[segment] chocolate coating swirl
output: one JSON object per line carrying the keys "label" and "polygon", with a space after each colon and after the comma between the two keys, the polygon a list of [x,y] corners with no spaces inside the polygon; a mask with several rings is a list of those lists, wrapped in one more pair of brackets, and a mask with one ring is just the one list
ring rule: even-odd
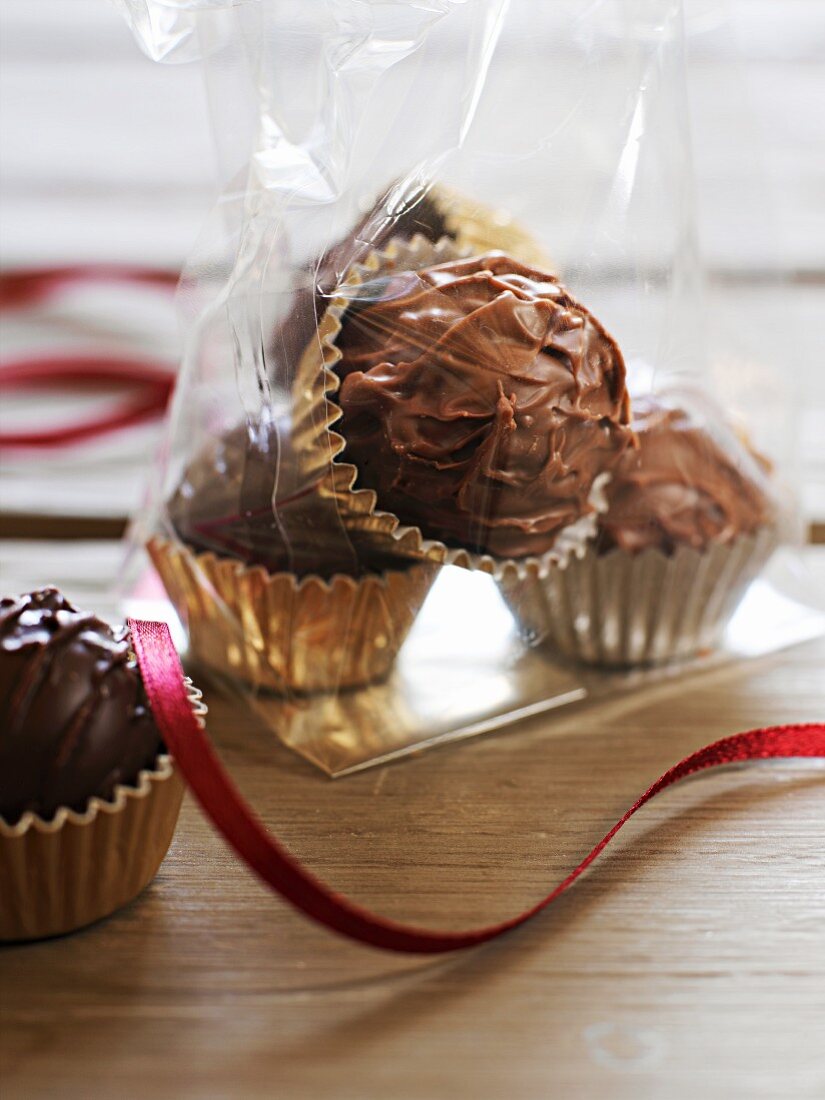
{"label": "chocolate coating swirl", "polygon": [[713,542],[728,543],[739,535],[752,533],[762,526],[775,521],[775,506],[758,482],[766,467],[743,447],[739,460],[720,446],[685,409],[667,407],[653,397],[633,399],[633,429],[638,433],[639,450],[625,454],[616,469],[608,489],[609,510],[600,520],[600,546],[605,550],[617,547],[634,553],[655,546],[669,554],[682,544],[704,551]]}
{"label": "chocolate coating swirl", "polygon": [[561,531],[593,510],[588,500],[596,475],[609,470],[632,442],[623,357],[614,340],[554,277],[528,267],[498,252],[388,277],[377,289],[381,297],[348,311],[340,337],[342,430],[347,443],[343,458],[357,465],[360,485],[377,491],[379,507],[422,529],[425,536],[501,557],[519,557],[551,550]]}
{"label": "chocolate coating swirl", "polygon": [[12,824],[27,810],[49,819],[60,806],[83,812],[91,795],[109,799],[116,785],[134,783],[141,769],[153,767],[162,742],[146,701],[126,628],[115,631],[96,616],[78,611],[54,588],[45,588],[17,598],[0,600],[0,816]]}

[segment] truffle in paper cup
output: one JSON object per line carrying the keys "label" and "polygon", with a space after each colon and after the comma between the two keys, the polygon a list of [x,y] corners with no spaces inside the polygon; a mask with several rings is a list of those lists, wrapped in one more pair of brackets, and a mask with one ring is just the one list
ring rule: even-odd
{"label": "truffle in paper cup", "polygon": [[152,771],[142,770],[134,787],[118,786],[111,801],[92,798],[83,814],[63,808],[48,822],[29,812],[12,826],[0,819],[0,940],[12,941],[36,939],[67,933],[106,917],[135,898],[152,881],[171,843],[185,789],[170,756],[161,755]]}
{"label": "truffle in paper cup", "polygon": [[652,547],[634,555],[615,548],[603,554],[593,545],[563,571],[503,580],[500,588],[530,642],[542,641],[567,658],[607,667],[653,665],[691,657],[715,647],[752,580],[759,574],[776,546],[776,531],[766,527],[755,535],[742,536],[729,544],[717,544],[703,552],[681,545],[672,556]]}
{"label": "truffle in paper cup", "polygon": [[[161,737],[146,700],[127,628],[112,627],[91,613],[78,610],[56,588],[44,588],[19,597],[0,600],[0,940],[34,939],[66,933],[106,916],[135,897],[151,881],[170,845],[184,788],[170,757],[163,752]],[[205,712],[200,693],[187,681],[190,702],[200,721]]]}
{"label": "truffle in paper cup", "polygon": [[[631,443],[622,355],[605,329],[554,278],[497,253],[469,259],[446,237],[434,245],[421,236],[395,241],[352,267],[328,308],[299,365],[294,393],[293,446],[307,476],[317,484],[320,495],[334,499],[346,529],[359,532],[390,553],[479,569],[497,576],[562,565],[593,537],[601,487],[622,451]],[[477,404],[476,410],[440,417],[417,403],[420,395],[441,390],[407,380],[393,392],[395,416],[415,428],[416,424],[470,425],[470,458],[457,452],[431,464],[432,493],[408,494],[397,510],[392,494],[365,484],[366,463],[378,471],[385,462],[392,491],[406,479],[391,464],[419,461],[414,446],[405,440],[387,449],[381,432],[363,448],[363,460],[354,456],[353,427],[338,424],[351,387],[368,376],[357,364],[369,358],[380,371],[437,369]],[[446,322],[443,310],[403,313],[400,322],[380,318],[369,353],[350,361],[344,321],[369,315],[371,293],[379,294],[372,308],[406,309],[406,302],[442,293],[448,283],[451,289],[483,286],[487,304],[460,304]],[[484,348],[450,348],[451,362],[483,375],[483,386],[426,360],[431,346],[443,357],[448,341],[466,340],[468,334]],[[460,491],[478,499],[460,514],[456,501],[444,503],[448,480],[468,460],[479,468]],[[484,511],[488,493],[507,496],[512,515],[503,507],[494,518]],[[469,545],[463,527],[479,529],[479,545]],[[441,532],[457,515],[456,528],[447,539]],[[503,445],[508,447],[504,469],[496,466]],[[524,503],[529,510],[523,518],[517,511]],[[426,281],[417,281],[417,273],[426,270]],[[538,504],[529,494],[542,490]],[[463,322],[477,312],[470,328]]]}
{"label": "truffle in paper cup", "polygon": [[298,576],[290,572],[275,572],[209,551],[197,552],[183,544],[155,536],[148,545],[149,554],[175,608],[188,625],[192,655],[207,667],[255,686],[281,693],[313,693],[360,687],[386,677],[433,583],[438,568],[430,563],[402,562],[356,576],[337,572],[327,579],[317,575]]}
{"label": "truffle in paper cup", "polygon": [[356,486],[357,468],[340,457],[346,445],[345,438],[332,427],[340,421],[343,413],[334,398],[341,386],[335,367],[343,357],[336,343],[347,311],[357,304],[365,286],[396,270],[414,270],[467,255],[450,238],[444,237],[434,244],[418,233],[411,240],[393,239],[384,250],[371,252],[363,262],[354,264],[326,308],[315,336],[309,343],[299,363],[293,388],[291,445],[306,480],[316,485],[321,496],[335,501],[351,529],[387,536],[397,544],[398,553],[444,563],[448,549],[435,540],[426,540],[416,528],[403,526],[392,514],[378,510],[376,492]]}
{"label": "truffle in paper cup", "polygon": [[717,645],[724,630],[750,584],[769,559],[778,542],[776,509],[764,484],[768,468],[745,449],[739,454],[721,445],[698,419],[684,409],[648,396],[634,402],[634,427],[638,430],[639,450],[623,458],[607,491],[607,509],[600,517],[600,537],[564,573],[504,580],[500,587],[524,632],[531,641],[544,641],[567,657],[597,665],[623,667],[688,658]]}
{"label": "truffle in paper cup", "polygon": [[[152,882],[171,844],[185,788],[170,755],[158,755],[153,770],[142,770],[133,786],[118,785],[109,800],[92,797],[83,813],[62,807],[49,821],[29,811],[11,826],[0,817],[0,942],[40,939],[72,932],[112,914],[137,897]],[[195,712],[201,720],[206,711],[195,688],[188,687]]]}

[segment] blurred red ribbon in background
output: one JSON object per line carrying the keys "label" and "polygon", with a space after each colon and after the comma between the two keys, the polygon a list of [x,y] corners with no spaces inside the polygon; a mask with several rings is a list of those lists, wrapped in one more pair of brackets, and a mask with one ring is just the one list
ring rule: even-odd
{"label": "blurred red ribbon in background", "polygon": [[[162,416],[174,389],[176,374],[167,363],[90,351],[76,354],[42,354],[0,363],[0,392],[65,388],[102,390],[114,386],[128,388],[128,395],[95,415],[47,428],[16,431],[0,431],[0,447],[19,449],[50,449],[93,439]],[[38,305],[67,287],[81,284],[117,282],[171,291],[177,286],[178,273],[137,266],[92,264],[10,271],[0,274],[0,311],[15,310]]]}

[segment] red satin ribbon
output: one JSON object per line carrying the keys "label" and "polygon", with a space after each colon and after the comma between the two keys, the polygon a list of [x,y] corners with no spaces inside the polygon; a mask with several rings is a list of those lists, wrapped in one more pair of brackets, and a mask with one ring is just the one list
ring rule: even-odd
{"label": "red satin ribbon", "polygon": [[741,761],[782,757],[825,757],[825,723],[764,728],[724,738],[694,753],[666,772],[643,794],[584,859],[553,891],[532,907],[503,922],[463,932],[436,931],[398,923],[376,915],[334,892],[309,872],[270,835],[237,790],[193,714],[184,683],[181,665],[166,624],[130,619],[129,623],[135,650],[151,707],[165,742],[198,801],[235,851],[267,884],[298,909],[330,929],[372,946],[403,953],[440,953],[476,946],[526,922],[563,894],[592,863],[623,826],[644,805],[664,789],[690,775],[709,768]]}
{"label": "red satin ribbon", "polygon": [[131,358],[102,357],[92,354],[56,357],[51,356],[35,357],[0,366],[0,391],[106,382],[129,385],[132,391],[129,397],[98,415],[45,429],[14,432],[0,432],[0,448],[46,449],[89,440],[163,415],[175,385],[176,375],[164,364],[155,364]]}
{"label": "red satin ribbon", "polygon": [[179,276],[177,272],[132,265],[108,264],[78,264],[58,267],[32,268],[18,271],[10,271],[0,274],[0,309],[19,308],[35,304],[65,286],[80,283],[109,282],[124,282],[172,290],[176,287]]}
{"label": "red satin ribbon", "polygon": [[[166,364],[138,360],[131,357],[101,356],[92,352],[68,356],[38,356],[0,365],[0,393],[4,390],[107,382],[128,384],[132,391],[129,397],[101,414],[49,429],[0,433],[0,448],[29,449],[48,449],[89,440],[160,416],[165,410],[175,384],[175,374]],[[94,282],[122,282],[174,289],[179,276],[173,272],[136,266],[99,264],[31,269],[0,274],[0,309],[15,309],[36,304],[67,285]]]}

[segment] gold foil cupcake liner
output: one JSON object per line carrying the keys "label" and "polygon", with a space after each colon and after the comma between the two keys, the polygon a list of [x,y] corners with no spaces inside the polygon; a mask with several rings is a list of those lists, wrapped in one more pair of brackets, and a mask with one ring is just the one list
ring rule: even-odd
{"label": "gold foil cupcake liner", "polygon": [[430,189],[428,197],[443,216],[448,233],[455,238],[456,245],[470,254],[479,254],[494,250],[500,250],[529,265],[548,272],[555,271],[555,265],[530,233],[518,223],[506,209],[492,207],[444,184],[436,183]]}
{"label": "gold foil cupcake liner", "polygon": [[[134,785],[117,785],[110,800],[92,797],[83,813],[62,807],[49,822],[29,811],[13,826],[0,819],[0,941],[34,940],[71,932],[107,916],[134,899],[152,881],[169,848],[176,825],[185,787],[170,756],[163,754],[158,757],[153,770],[141,770]],[[201,723],[206,710],[199,691],[186,681],[191,703]]]}
{"label": "gold foil cupcake liner", "polygon": [[703,553],[682,545],[671,557],[654,547],[635,555],[616,548],[602,555],[593,547],[563,571],[502,582],[500,589],[523,631],[532,642],[541,642],[569,658],[593,665],[616,667],[658,664],[691,657],[714,648],[753,579],[762,571],[778,543],[777,531],[767,526],[753,535],[741,536],[729,544],[718,544]]}
{"label": "gold foil cupcake liner", "polygon": [[157,537],[149,541],[148,552],[173,604],[188,627],[192,656],[207,667],[236,679],[283,694],[325,692],[363,686],[386,678],[435,578],[437,567],[428,563],[412,563],[357,578],[338,573],[328,580],[312,575],[300,577],[290,573],[271,573],[263,567],[205,552],[195,552],[184,545]]}
{"label": "gold foil cupcake liner", "polygon": [[394,238],[384,250],[371,253],[364,261],[353,265],[326,310],[314,338],[300,360],[293,391],[293,445],[304,475],[316,487],[320,496],[334,501],[345,528],[374,542],[375,547],[398,556],[478,570],[497,577],[543,575],[551,568],[564,567],[572,556],[581,556],[596,533],[597,513],[605,509],[604,489],[611,475],[601,475],[594,484],[589,500],[595,512],[584,516],[560,532],[553,549],[541,555],[508,560],[454,546],[426,537],[418,526],[405,525],[394,514],[378,509],[376,491],[357,487],[358,467],[339,458],[346,445],[344,437],[333,428],[343,414],[335,398],[341,382],[335,368],[343,356],[336,342],[342,328],[344,316],[352,304],[365,297],[364,288],[376,280],[397,271],[414,271],[468,256],[470,252],[446,236],[434,244],[419,234],[408,240]]}

